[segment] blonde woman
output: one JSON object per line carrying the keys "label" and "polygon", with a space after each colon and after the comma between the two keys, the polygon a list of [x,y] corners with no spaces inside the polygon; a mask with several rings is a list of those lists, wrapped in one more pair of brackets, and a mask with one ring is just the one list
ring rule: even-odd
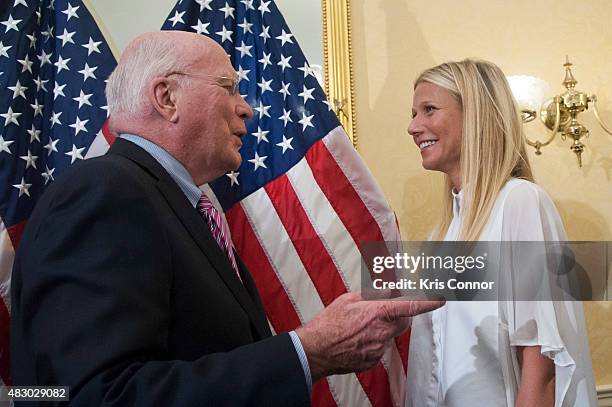
{"label": "blonde woman", "polygon": [[[408,131],[421,151],[424,169],[445,172],[446,178],[443,219],[437,230],[436,240],[529,241],[567,241],[561,220],[552,201],[545,191],[534,182],[526,151],[519,114],[503,72],[492,63],[474,60],[448,62],[424,71],[416,80],[411,121]],[[491,301],[487,302],[448,302],[445,307],[414,319],[410,343],[407,406],[596,406],[596,400],[582,307],[580,303],[543,301],[533,302]]]}

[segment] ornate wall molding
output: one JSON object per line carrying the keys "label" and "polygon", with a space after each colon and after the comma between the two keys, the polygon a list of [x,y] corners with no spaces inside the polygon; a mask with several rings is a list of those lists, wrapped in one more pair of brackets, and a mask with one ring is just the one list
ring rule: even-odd
{"label": "ornate wall molding", "polygon": [[600,403],[598,403],[600,407],[605,407],[612,406],[612,385],[599,385],[601,386],[597,386],[598,402]]}
{"label": "ornate wall molding", "polygon": [[357,146],[356,121],[354,107],[352,59],[350,17],[350,0],[322,0],[324,64],[325,68],[325,90],[329,100],[352,142],[355,147]]}

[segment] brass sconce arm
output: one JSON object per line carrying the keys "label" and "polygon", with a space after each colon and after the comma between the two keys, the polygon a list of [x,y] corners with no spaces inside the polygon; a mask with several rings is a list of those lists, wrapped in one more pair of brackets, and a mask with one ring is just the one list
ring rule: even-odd
{"label": "brass sconce arm", "polygon": [[[612,135],[612,131],[604,124],[598,111],[596,95],[589,95],[576,89],[577,82],[571,70],[572,65],[566,57],[565,68],[565,78],[562,83],[566,91],[545,103],[540,107],[540,119],[551,132],[547,139],[543,141],[526,139],[527,144],[535,148],[537,156],[542,154],[541,149],[551,143],[559,133],[563,141],[569,138],[571,142],[570,150],[575,153],[578,160],[578,165],[582,168],[582,154],[586,148],[582,138],[588,137],[590,133],[588,129],[578,121],[578,115],[589,109],[589,103],[592,104],[595,117],[602,128],[607,133]],[[536,115],[536,110],[521,110],[522,118],[524,123],[534,120]]]}
{"label": "brass sconce arm", "polygon": [[589,97],[589,101],[593,103],[593,107],[594,107],[593,111],[596,118],[596,119],[604,131],[610,135],[612,135],[612,131],[609,130],[603,122],[599,114],[597,103],[597,95],[593,95]]}
{"label": "brass sconce arm", "polygon": [[[553,100],[556,110],[555,115],[555,119],[553,127],[552,132],[547,140],[543,142],[536,140],[535,142],[526,137],[526,143],[536,149],[535,155],[542,155],[541,148],[548,145],[553,141],[556,136],[558,132],[560,122],[561,114],[560,110],[561,102],[561,96],[556,96]],[[535,117],[535,112],[528,114],[532,117],[529,121],[532,121]],[[522,111],[523,115],[527,114],[527,111]],[[523,116],[523,120],[525,121],[525,116]],[[542,112],[541,115],[542,118]]]}

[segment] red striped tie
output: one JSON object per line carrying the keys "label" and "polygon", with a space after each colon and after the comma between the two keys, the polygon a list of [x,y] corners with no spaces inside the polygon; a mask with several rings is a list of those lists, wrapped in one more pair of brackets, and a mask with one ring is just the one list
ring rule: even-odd
{"label": "red striped tie", "polygon": [[240,281],[242,282],[235,257],[233,252],[230,233],[227,227],[223,221],[218,210],[214,206],[208,197],[203,192],[198,203],[197,208],[200,213],[209,226],[213,236],[219,245],[224,251],[229,259],[234,270]]}

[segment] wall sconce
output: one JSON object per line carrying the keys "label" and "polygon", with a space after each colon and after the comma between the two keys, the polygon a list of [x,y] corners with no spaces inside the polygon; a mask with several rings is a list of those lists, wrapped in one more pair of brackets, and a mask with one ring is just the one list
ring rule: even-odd
{"label": "wall sconce", "polygon": [[602,121],[597,108],[597,96],[575,90],[577,82],[572,73],[571,69],[572,65],[566,56],[565,71],[565,78],[562,83],[567,91],[550,99],[544,101],[545,95],[550,94],[548,84],[541,79],[529,76],[512,76],[508,77],[509,84],[521,110],[523,122],[528,123],[536,118],[538,108],[541,122],[552,132],[545,141],[532,141],[527,138],[527,144],[535,148],[537,155],[542,155],[541,148],[550,144],[559,132],[563,141],[568,137],[573,140],[570,149],[577,155],[579,167],[582,167],[582,156],[585,146],[582,142],[582,137],[589,137],[589,130],[576,119],[578,115],[589,108],[589,103],[592,103],[594,114],[602,129],[612,136],[612,132],[607,128]]}

